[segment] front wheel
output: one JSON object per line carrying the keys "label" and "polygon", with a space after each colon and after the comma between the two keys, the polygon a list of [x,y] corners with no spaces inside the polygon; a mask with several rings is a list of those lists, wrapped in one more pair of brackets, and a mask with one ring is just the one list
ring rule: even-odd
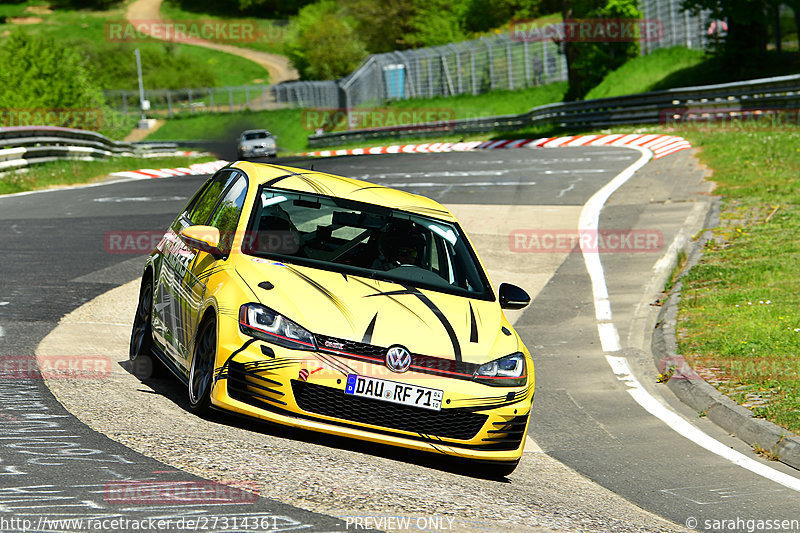
{"label": "front wheel", "polygon": [[197,414],[203,414],[208,412],[210,404],[210,396],[213,380],[214,363],[216,356],[216,321],[213,315],[204,320],[199,328],[189,375],[189,399],[190,409]]}

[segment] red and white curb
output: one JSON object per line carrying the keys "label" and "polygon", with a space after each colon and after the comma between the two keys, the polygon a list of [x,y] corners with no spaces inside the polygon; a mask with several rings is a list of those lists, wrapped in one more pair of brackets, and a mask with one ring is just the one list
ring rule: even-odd
{"label": "red and white curb", "polygon": [[654,160],[678,151],[691,148],[691,144],[682,137],[656,134],[611,134],[609,135],[587,135],[530,139],[521,139],[490,141],[479,141],[452,143],[429,143],[396,145],[349,149],[327,150],[301,153],[300,156],[321,157],[352,155],[414,153],[435,153],[482,150],[487,149],[532,148],[546,148],[588,146],[635,146],[652,150]]}
{"label": "red and white curb", "polygon": [[111,174],[112,176],[138,179],[157,178],[164,178],[184,175],[211,174],[230,163],[228,161],[220,160],[210,162],[193,164],[188,167],[167,168],[157,169],[143,169],[128,171],[115,172]]}

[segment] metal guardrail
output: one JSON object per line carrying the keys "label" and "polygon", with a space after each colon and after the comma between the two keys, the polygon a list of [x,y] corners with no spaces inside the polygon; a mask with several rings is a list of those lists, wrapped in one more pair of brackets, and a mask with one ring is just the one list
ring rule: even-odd
{"label": "metal guardrail", "polygon": [[632,124],[676,124],[690,120],[703,120],[715,117],[750,116],[765,110],[798,109],[800,105],[800,75],[785,76],[714,85],[680,88],[618,97],[543,105],[523,114],[486,117],[386,128],[363,129],[311,135],[308,139],[309,147],[325,147],[384,138],[427,137],[445,134],[467,134],[518,129],[535,125],[584,129]]}
{"label": "metal guardrail", "polygon": [[48,162],[60,159],[71,159],[94,160],[117,156],[150,157],[171,153],[177,151],[178,145],[170,142],[148,143],[129,143],[112,140],[96,132],[66,128],[45,126],[0,127],[0,173],[11,170],[26,167],[32,164]]}

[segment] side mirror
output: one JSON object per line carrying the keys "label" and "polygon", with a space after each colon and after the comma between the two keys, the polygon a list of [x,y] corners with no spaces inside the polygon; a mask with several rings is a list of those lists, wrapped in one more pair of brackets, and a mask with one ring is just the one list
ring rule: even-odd
{"label": "side mirror", "polygon": [[216,259],[222,258],[224,253],[219,249],[220,235],[219,230],[215,227],[200,225],[195,225],[183,229],[180,233],[180,237],[185,244],[190,248],[208,253]]}
{"label": "side mirror", "polygon": [[526,291],[515,285],[507,283],[501,283],[499,289],[499,302],[502,309],[516,310],[525,308],[531,301],[530,297]]}

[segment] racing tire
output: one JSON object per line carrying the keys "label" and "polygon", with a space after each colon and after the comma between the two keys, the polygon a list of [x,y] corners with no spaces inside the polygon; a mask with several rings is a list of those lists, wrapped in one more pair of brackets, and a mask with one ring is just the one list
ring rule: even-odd
{"label": "racing tire", "polygon": [[156,377],[160,374],[160,364],[153,352],[152,318],[153,296],[153,283],[149,277],[144,279],[141,287],[131,335],[129,358],[131,366],[131,371],[138,379],[146,379]]}
{"label": "racing tire", "polygon": [[189,406],[191,411],[197,414],[205,414],[209,411],[210,403],[210,395],[213,383],[213,376],[216,353],[216,320],[213,314],[203,320],[198,330],[189,376]]}

